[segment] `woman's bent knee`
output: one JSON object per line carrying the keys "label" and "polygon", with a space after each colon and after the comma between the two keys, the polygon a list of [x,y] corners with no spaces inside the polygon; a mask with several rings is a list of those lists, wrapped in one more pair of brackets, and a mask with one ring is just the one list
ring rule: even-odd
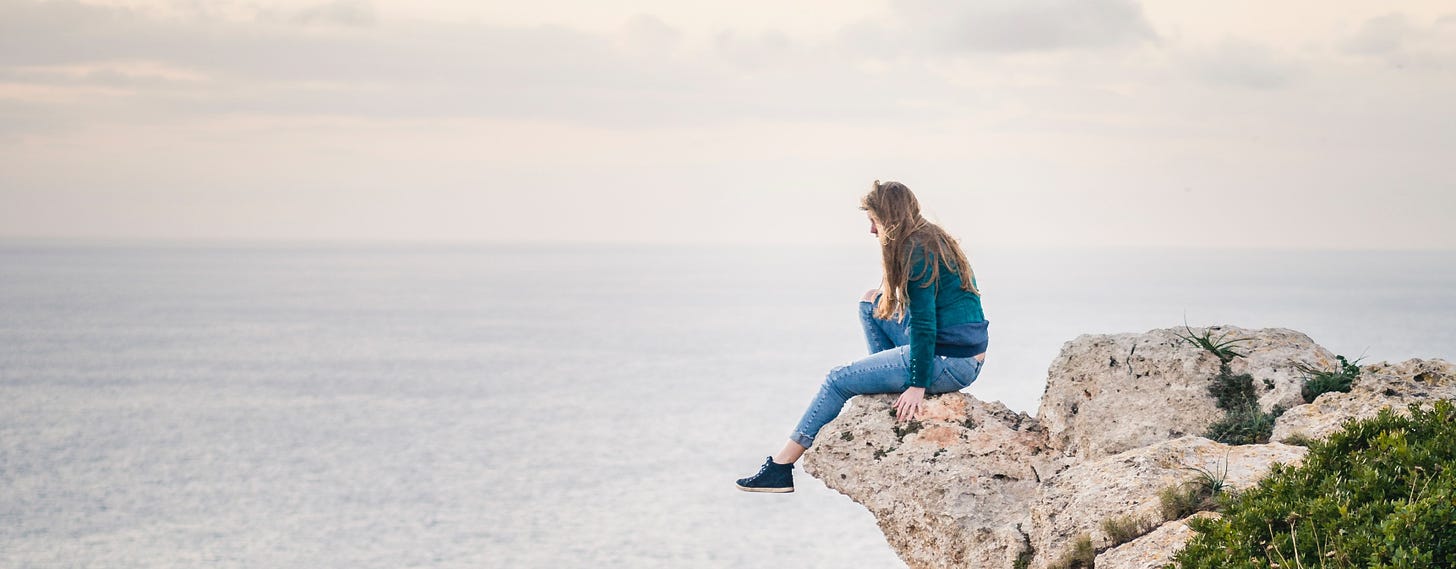
{"label": "woman's bent knee", "polygon": [[837,383],[843,376],[839,374],[842,366],[833,369],[825,375],[822,386],[832,388],[837,387]]}
{"label": "woman's bent knee", "polygon": [[822,389],[826,389],[842,397],[846,398],[851,397],[855,394],[848,384],[848,376],[844,372],[848,366],[838,366],[827,373],[822,383]]}

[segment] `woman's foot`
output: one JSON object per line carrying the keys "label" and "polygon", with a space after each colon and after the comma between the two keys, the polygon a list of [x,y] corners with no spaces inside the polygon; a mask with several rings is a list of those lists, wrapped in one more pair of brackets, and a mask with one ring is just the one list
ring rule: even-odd
{"label": "woman's foot", "polygon": [[737,480],[737,487],[741,490],[751,492],[780,493],[794,492],[792,474],[793,464],[779,464],[774,462],[772,457],[768,457],[763,465],[755,475]]}

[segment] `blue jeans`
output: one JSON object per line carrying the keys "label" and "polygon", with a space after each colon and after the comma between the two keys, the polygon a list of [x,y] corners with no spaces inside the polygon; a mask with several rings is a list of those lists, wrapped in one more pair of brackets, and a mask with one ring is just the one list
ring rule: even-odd
{"label": "blue jeans", "polygon": [[[820,429],[839,414],[845,402],[854,395],[880,393],[900,393],[909,377],[908,317],[899,322],[873,317],[873,303],[862,300],[859,304],[859,313],[870,355],[830,370],[819,391],[790,435],[790,439],[807,448],[811,446]],[[972,356],[963,358],[936,356],[932,360],[931,375],[934,379],[926,390],[927,395],[963,390],[977,379],[983,363]]]}

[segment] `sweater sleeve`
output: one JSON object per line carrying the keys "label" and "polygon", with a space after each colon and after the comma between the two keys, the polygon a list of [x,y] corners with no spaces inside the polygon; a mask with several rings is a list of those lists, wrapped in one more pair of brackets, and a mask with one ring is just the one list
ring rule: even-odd
{"label": "sweater sleeve", "polygon": [[928,267],[923,249],[917,247],[912,253],[909,277],[907,284],[907,304],[909,323],[909,340],[910,374],[905,387],[928,387],[934,378],[929,377],[933,369],[934,348],[937,335],[936,286],[926,287],[922,286],[929,277]]}

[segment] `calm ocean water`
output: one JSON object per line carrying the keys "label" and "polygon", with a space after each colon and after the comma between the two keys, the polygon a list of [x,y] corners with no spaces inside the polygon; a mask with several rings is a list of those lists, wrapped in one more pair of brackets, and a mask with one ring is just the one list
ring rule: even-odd
{"label": "calm ocean water", "polygon": [[[87,245],[0,241],[0,567],[197,567],[380,568],[421,567],[901,567],[864,509],[800,473],[795,495],[747,495],[731,486],[779,447],[826,371],[865,352],[854,310],[859,295],[879,282],[874,242],[859,246],[477,246]],[[1456,355],[1456,252],[1355,252],[1125,251],[971,252],[992,336],[986,365],[970,393],[1034,412],[1049,364],[1064,342],[1084,333],[1137,332],[1183,324],[1294,328],[1337,353],[1372,361]]]}

